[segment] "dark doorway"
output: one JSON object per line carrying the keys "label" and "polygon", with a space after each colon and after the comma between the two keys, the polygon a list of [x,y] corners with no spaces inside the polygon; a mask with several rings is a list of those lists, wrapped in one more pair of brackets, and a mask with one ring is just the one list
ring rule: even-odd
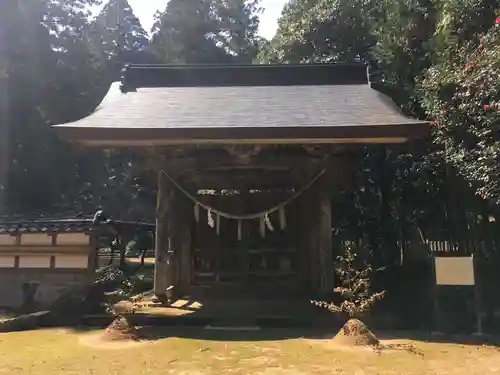
{"label": "dark doorway", "polygon": [[[297,290],[300,285],[301,273],[299,235],[294,205],[286,208],[286,226],[282,230],[278,214],[270,216],[272,230],[266,226],[265,235],[261,230],[261,224],[259,219],[241,221],[241,236],[239,236],[238,221],[221,217],[219,223],[219,229],[210,226],[208,218],[202,214],[193,228],[193,243],[192,256],[193,262],[192,285],[206,286],[233,287],[239,291],[282,292],[286,290]],[[284,196],[277,197],[267,193],[253,193],[228,196],[212,197],[211,206],[226,212],[254,212],[271,207]],[[213,215],[215,222],[217,216]]]}

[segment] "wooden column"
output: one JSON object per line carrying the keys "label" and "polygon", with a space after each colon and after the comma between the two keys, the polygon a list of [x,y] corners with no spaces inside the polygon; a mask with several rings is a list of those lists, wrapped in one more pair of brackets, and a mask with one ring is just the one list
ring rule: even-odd
{"label": "wooden column", "polygon": [[303,291],[310,291],[311,283],[311,269],[310,265],[311,259],[310,260],[311,254],[309,228],[309,215],[307,193],[304,193],[304,196],[300,197],[297,202],[296,215],[298,219],[297,228],[297,235],[299,243],[298,246],[298,269],[300,281]]}
{"label": "wooden column", "polygon": [[331,206],[332,188],[330,182],[330,176],[327,172],[312,186],[308,192],[304,193],[302,214],[303,247],[307,258],[307,262],[309,285],[312,293],[317,297],[332,294],[334,286],[334,270],[332,248],[332,225]]}
{"label": "wooden column", "polygon": [[[89,282],[95,282],[95,272],[98,267],[98,263],[99,241],[99,235],[95,232],[90,233],[90,253],[88,259],[88,266],[87,273]],[[55,235],[53,238],[53,244],[55,244]]]}
{"label": "wooden column", "polygon": [[[8,83],[7,62],[5,58],[6,54],[6,46],[7,38],[3,36],[7,35],[7,22],[0,22],[0,215],[5,215],[7,211],[8,170],[9,164],[9,151],[10,129],[11,127],[9,115],[9,90]],[[0,5],[0,9],[8,7],[3,2]],[[1,14],[0,10],[0,19],[2,19]]]}
{"label": "wooden column", "polygon": [[169,286],[169,276],[168,274],[169,268],[168,264],[169,260],[170,241],[169,234],[169,218],[171,199],[171,189],[167,180],[162,172],[158,172],[158,189],[157,196],[156,219],[155,258],[154,283],[154,294],[160,301],[165,302],[167,301],[166,293]]}
{"label": "wooden column", "polygon": [[313,294],[317,294],[319,287],[319,269],[318,246],[318,227],[317,192],[315,184],[310,190],[306,192],[303,198],[302,223],[302,229],[304,237],[305,253],[307,257],[307,263],[309,284],[310,290]]}
{"label": "wooden column", "polygon": [[179,288],[179,292],[183,293],[187,287],[191,284],[192,254],[192,245],[191,241],[192,225],[194,218],[194,210],[192,202],[185,197],[179,197],[178,208],[177,210],[178,214],[176,215],[177,231],[178,238],[177,239],[176,251],[179,255],[176,257],[177,263],[177,267]]}
{"label": "wooden column", "polygon": [[318,195],[319,205],[317,227],[317,252],[318,269],[319,273],[318,278],[318,292],[323,295],[329,294],[333,292],[334,284],[333,259],[332,250],[332,222],[331,211],[332,187],[330,181],[330,176],[328,172],[322,176],[318,182]]}
{"label": "wooden column", "polygon": [[327,296],[333,293],[334,285],[334,261],[340,250],[340,245],[333,235],[332,230],[335,223],[332,217],[332,200],[336,189],[340,189],[352,185],[352,179],[356,170],[356,159],[349,156],[339,156],[331,158],[325,166],[327,172],[304,194],[303,203],[305,207],[302,214],[302,227],[304,242],[303,246],[308,258],[309,282],[312,292],[318,296]]}

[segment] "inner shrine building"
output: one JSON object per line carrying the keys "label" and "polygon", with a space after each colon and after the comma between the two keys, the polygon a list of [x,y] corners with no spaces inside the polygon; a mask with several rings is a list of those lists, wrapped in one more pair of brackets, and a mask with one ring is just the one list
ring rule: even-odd
{"label": "inner shrine building", "polygon": [[331,232],[336,219],[331,200],[333,190],[350,186],[361,144],[403,144],[426,136],[429,123],[406,117],[393,102],[371,79],[370,69],[363,63],[348,64],[290,65],[216,65],[200,66],[130,65],[125,68],[121,82],[113,83],[101,104],[88,116],[77,121],[52,127],[62,139],[90,147],[131,149],[141,153],[156,172],[158,188],[154,288],[155,295],[163,300],[201,288],[263,293],[290,293],[322,295],[331,293],[334,285],[333,261],[341,246]]}

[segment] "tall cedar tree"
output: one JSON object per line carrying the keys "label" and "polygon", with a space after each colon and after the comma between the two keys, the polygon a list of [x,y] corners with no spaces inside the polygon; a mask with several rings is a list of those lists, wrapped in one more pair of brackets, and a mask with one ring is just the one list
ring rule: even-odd
{"label": "tall cedar tree", "polygon": [[153,31],[152,45],[153,49],[161,61],[168,63],[230,63],[234,62],[249,63],[256,55],[259,42],[257,35],[259,21],[258,14],[260,10],[257,0],[171,0],[164,12],[157,13]]}
{"label": "tall cedar tree", "polygon": [[[114,217],[128,216],[130,212],[144,209],[137,201],[140,188],[137,175],[139,166],[135,156],[122,150],[107,150],[101,153],[88,153],[79,161],[78,166],[82,179],[78,185],[79,203],[83,210],[92,208],[98,205],[105,207],[108,214]],[[110,0],[103,8],[92,24],[93,39],[95,43],[100,45],[105,67],[106,90],[110,83],[119,79],[124,65],[130,63],[152,63],[156,62],[153,54],[150,49],[150,43],[148,34],[141,24],[127,0]],[[122,203],[135,201],[134,205]]]}
{"label": "tall cedar tree", "polygon": [[10,27],[9,34],[16,36],[9,38],[6,48],[6,64],[9,76],[8,82],[9,118],[10,116],[8,168],[9,189],[7,193],[10,211],[25,211],[48,210],[61,199],[61,195],[65,188],[74,179],[72,157],[67,148],[56,139],[50,128],[51,123],[76,119],[87,113],[93,105],[96,83],[95,74],[98,63],[87,39],[89,8],[97,2],[90,0],[78,0],[64,1],[55,0],[51,1],[17,1],[17,6],[10,9],[7,15]]}
{"label": "tall cedar tree", "polygon": [[115,73],[119,73],[122,66],[127,63],[149,63],[154,62],[149,49],[149,38],[148,34],[141,24],[127,0],[110,0],[103,8],[99,15],[96,18],[94,24],[94,36],[101,44],[102,49],[109,66]]}

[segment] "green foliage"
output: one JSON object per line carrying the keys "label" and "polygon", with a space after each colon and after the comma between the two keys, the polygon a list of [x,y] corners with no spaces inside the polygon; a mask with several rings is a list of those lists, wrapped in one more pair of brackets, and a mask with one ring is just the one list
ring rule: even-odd
{"label": "green foliage", "polygon": [[496,16],[496,12],[500,7],[500,2],[495,0],[444,0],[436,2],[439,13],[436,26],[436,30],[433,41],[433,52],[436,62],[442,59],[446,59],[452,56],[456,46],[462,46],[470,42],[477,43],[481,37],[490,27]]}
{"label": "green foliage", "polygon": [[50,129],[50,123],[74,120],[88,113],[94,105],[95,97],[101,86],[97,83],[99,76],[99,62],[86,36],[88,29],[86,8],[94,3],[93,1],[74,0],[70,2],[50,1],[19,1],[17,7],[9,9],[7,34],[9,43],[7,43],[5,63],[9,76],[8,82],[9,118],[9,189],[6,194],[12,210],[46,209],[59,199],[63,187],[71,177],[71,168],[66,157],[68,149],[57,140]]}
{"label": "green foliage", "polygon": [[262,42],[257,36],[259,6],[256,0],[207,1],[170,1],[166,12],[159,15],[153,43],[135,15],[127,0],[108,0],[100,13],[92,22],[90,12],[101,0],[8,0],[0,2],[1,32],[0,71],[5,67],[8,72],[8,100],[9,116],[7,134],[9,151],[1,150],[9,159],[0,169],[8,171],[8,181],[2,181],[2,202],[8,202],[8,207],[2,207],[3,212],[58,212],[63,211],[93,213],[97,205],[102,205],[113,218],[134,217],[149,218],[154,215],[154,180],[142,169],[138,155],[116,150],[81,149],[58,140],[49,125],[77,120],[91,113],[104,97],[112,81],[118,79],[123,63],[180,62],[251,62]]}
{"label": "green foliage", "polygon": [[165,11],[157,14],[153,32],[152,47],[161,61],[169,63],[212,63],[251,62],[256,54],[260,39],[256,36],[259,22],[258,15],[260,11],[258,0],[170,0]]}
{"label": "green foliage", "polygon": [[485,34],[478,44],[456,45],[448,60],[434,66],[427,72],[421,86],[424,107],[433,121],[434,128],[433,133],[435,142],[444,147],[441,156],[477,187],[477,194],[485,198],[500,202],[500,140],[498,131],[500,124],[500,21]]}
{"label": "green foliage", "polygon": [[370,275],[372,271],[371,266],[364,264],[363,268],[358,268],[356,264],[356,254],[352,243],[347,242],[345,245],[345,250],[343,255],[338,257],[335,266],[335,270],[336,274],[341,281],[341,286],[334,289],[335,292],[340,294],[343,300],[339,305],[333,302],[319,301],[312,301],[313,304],[333,312],[347,313],[351,318],[359,317],[370,310],[376,302],[382,299],[385,295],[385,291],[373,293],[370,290]]}
{"label": "green foliage", "polygon": [[316,62],[349,61],[367,58],[370,46],[374,43],[372,36],[369,32],[370,10],[370,0],[313,0],[292,0],[285,7],[281,16],[277,33],[268,47],[261,52],[259,57],[262,62]]}
{"label": "green foliage", "polygon": [[112,266],[108,266],[97,270],[96,275],[96,284],[102,285],[101,289],[107,292],[114,292],[120,296],[129,296],[133,289],[133,281],[121,270]]}
{"label": "green foliage", "polygon": [[[261,51],[258,58],[263,62],[305,62],[316,61],[369,60],[374,63],[375,74],[374,78],[407,114],[422,118],[438,118],[429,108],[427,96],[436,94],[419,89],[419,84],[430,68],[430,75],[437,69],[442,74],[450,71],[450,65],[441,65],[457,54],[459,49],[470,44],[477,46],[481,37],[491,26],[496,17],[495,10],[500,8],[500,2],[496,0],[377,0],[370,1],[313,0],[291,0],[283,11],[276,36]],[[379,266],[397,263],[404,260],[405,242],[419,232],[437,228],[451,230],[460,216],[483,217],[484,207],[476,200],[467,184],[457,179],[451,166],[468,171],[470,181],[488,180],[491,188],[478,192],[492,195],[496,161],[495,150],[491,147],[481,155],[483,162],[491,167],[485,175],[485,167],[471,161],[478,153],[466,158],[455,152],[455,163],[451,163],[441,150],[443,144],[438,133],[434,132],[418,154],[402,151],[393,151],[389,153],[377,146],[364,147],[362,161],[355,180],[357,190],[340,192],[335,198],[341,220],[334,232],[345,239],[354,239],[362,243],[373,263]],[[433,90],[444,90],[442,78],[427,78],[427,84],[434,84]],[[488,117],[493,121],[491,106]],[[487,137],[492,140],[493,128]]]}
{"label": "green foliage", "polygon": [[96,295],[101,296],[100,300],[102,306],[107,313],[114,315],[132,315],[136,312],[137,306],[136,302],[137,296],[152,289],[153,285],[151,278],[145,275],[135,275],[114,267],[109,266],[97,270],[97,279],[93,287],[96,291]]}
{"label": "green foliage", "polygon": [[[142,205],[124,205],[123,202],[131,202],[141,196],[140,180],[132,167],[136,166],[135,158],[122,152],[91,150],[80,150],[57,139],[50,128],[51,124],[76,120],[89,114],[103,98],[114,76],[107,57],[114,52],[106,50],[107,44],[101,45],[100,39],[87,37],[95,34],[95,24],[90,24],[87,10],[95,1],[74,0],[61,2],[57,1],[19,2],[19,6],[9,9],[8,34],[12,43],[7,43],[6,64],[9,75],[9,155],[7,200],[11,212],[55,211],[63,210],[93,212],[98,204],[109,207],[109,214],[121,216]],[[130,26],[129,33],[148,47],[149,42],[136,33],[138,28]],[[137,21],[128,12],[130,8],[124,7],[124,20]],[[102,38],[112,43],[112,34],[103,33]],[[138,48],[135,52],[139,54],[142,50]]]}
{"label": "green foliage", "polygon": [[93,35],[96,42],[100,44],[104,54],[109,63],[111,69],[115,71],[117,77],[124,63],[149,63],[154,62],[153,56],[149,49],[149,36],[142,26],[139,20],[135,15],[127,0],[110,0],[104,7],[93,23]]}
{"label": "green foliage", "polygon": [[420,95],[416,89],[416,83],[428,68],[447,55],[449,46],[457,43],[461,44],[478,40],[480,33],[484,32],[494,16],[494,9],[499,6],[500,2],[488,0],[396,0],[382,0],[373,3],[376,8],[371,12],[374,16],[371,29],[375,37],[376,42],[372,50],[372,58],[380,70],[380,79],[391,91],[393,97],[407,113],[420,117],[426,116],[420,105]]}
{"label": "green foliage", "polygon": [[379,79],[389,91],[391,95],[406,113],[419,117],[423,116],[419,103],[418,96],[415,91],[415,81],[431,64],[429,49],[435,30],[437,11],[435,7],[435,2],[426,0],[384,0],[375,3],[377,8],[373,11],[375,15],[371,29],[375,37],[376,41],[371,51],[371,57],[379,70]]}
{"label": "green foliage", "polygon": [[484,209],[471,194],[468,186],[453,176],[453,169],[459,171],[477,190],[477,194],[498,202],[498,60],[498,27],[493,27],[500,0],[292,0],[284,7],[276,36],[269,42],[257,36],[259,4],[256,0],[171,0],[164,12],[158,13],[151,41],[126,0],[109,0],[94,22],[89,20],[89,11],[99,0],[0,0],[2,39],[0,65],[8,70],[9,140],[8,161],[9,181],[5,197],[11,211],[45,211],[66,210],[91,212],[101,204],[112,217],[148,217],[154,213],[154,180],[141,170],[140,159],[135,155],[115,150],[82,150],[57,140],[50,128],[50,124],[72,121],[88,115],[102,99],[123,62],[218,63],[261,62],[316,62],[372,60],[377,68],[376,79],[407,114],[434,120],[437,125],[420,155],[399,151],[386,152],[379,146],[363,147],[361,165],[356,177],[357,190],[341,192],[336,198],[341,213],[336,235],[362,242],[372,263],[378,266],[398,262],[405,240],[424,225],[441,227],[459,207],[467,215]]}

